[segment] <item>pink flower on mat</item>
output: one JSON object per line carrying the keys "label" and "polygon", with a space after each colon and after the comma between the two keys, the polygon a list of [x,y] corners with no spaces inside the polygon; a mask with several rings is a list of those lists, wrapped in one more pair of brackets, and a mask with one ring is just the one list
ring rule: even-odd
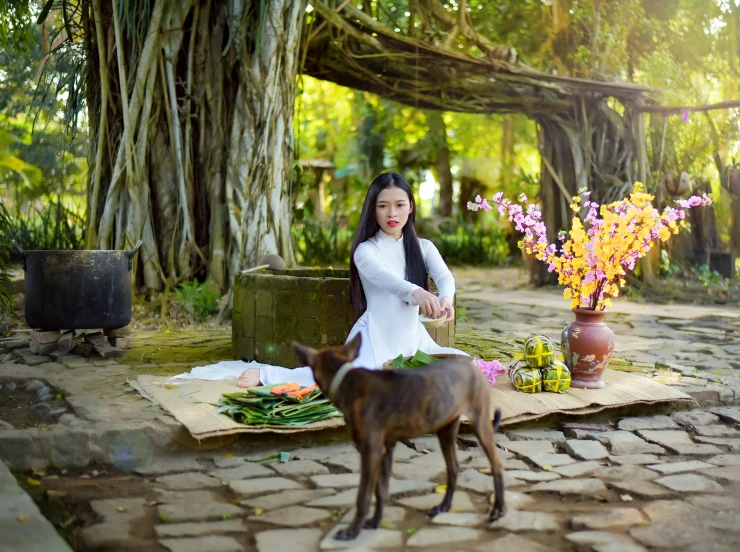
{"label": "pink flower on mat", "polygon": [[476,365],[483,373],[487,379],[491,388],[495,386],[497,376],[506,373],[506,369],[498,360],[486,361],[482,359],[473,359]]}

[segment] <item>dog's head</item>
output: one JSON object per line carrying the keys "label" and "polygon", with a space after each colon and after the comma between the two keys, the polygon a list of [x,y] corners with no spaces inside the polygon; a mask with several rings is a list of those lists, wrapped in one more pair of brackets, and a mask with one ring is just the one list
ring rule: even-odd
{"label": "dog's head", "polygon": [[311,367],[316,381],[322,391],[326,394],[334,376],[341,366],[356,359],[359,353],[361,342],[361,335],[358,333],[350,342],[343,346],[339,347],[330,347],[318,350],[293,342],[292,345],[298,360],[303,364]]}

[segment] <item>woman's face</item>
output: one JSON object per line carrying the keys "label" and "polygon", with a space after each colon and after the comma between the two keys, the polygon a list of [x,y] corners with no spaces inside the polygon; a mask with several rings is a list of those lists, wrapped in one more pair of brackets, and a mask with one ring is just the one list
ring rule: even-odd
{"label": "woman's face", "polygon": [[387,234],[395,239],[400,239],[403,229],[407,222],[412,209],[408,195],[403,189],[392,186],[381,191],[378,196],[376,203],[376,219],[381,229]]}

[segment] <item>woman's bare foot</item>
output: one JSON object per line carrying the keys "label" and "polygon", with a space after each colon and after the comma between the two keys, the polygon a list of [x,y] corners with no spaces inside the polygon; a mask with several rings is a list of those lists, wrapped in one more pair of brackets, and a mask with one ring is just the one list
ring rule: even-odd
{"label": "woman's bare foot", "polygon": [[237,380],[237,386],[241,388],[245,388],[256,387],[260,385],[260,370],[257,368],[252,368],[246,370],[241,374]]}

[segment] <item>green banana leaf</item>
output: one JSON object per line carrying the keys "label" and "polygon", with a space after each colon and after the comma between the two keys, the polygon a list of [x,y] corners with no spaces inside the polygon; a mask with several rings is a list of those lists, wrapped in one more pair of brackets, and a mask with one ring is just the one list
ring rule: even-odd
{"label": "green banana leaf", "polygon": [[401,369],[410,367],[407,363],[404,357],[405,356],[401,354],[397,357],[396,357],[390,365],[391,370],[392,369]]}
{"label": "green banana leaf", "polygon": [[402,369],[415,368],[427,365],[437,361],[439,359],[428,354],[418,350],[414,356],[407,361],[402,354],[396,357],[390,365],[390,368],[395,369]]}
{"label": "green banana leaf", "polygon": [[299,401],[294,397],[280,397],[270,394],[270,389],[275,386],[261,386],[250,388],[245,392],[240,392],[222,395],[219,400],[217,411],[230,417],[239,423],[248,424],[264,424],[290,426],[297,425],[304,425],[332,417],[341,416],[341,414],[317,388]]}
{"label": "green banana leaf", "polygon": [[437,361],[438,359],[430,355],[419,350],[416,353],[409,362],[413,367],[418,367],[427,365]]}

